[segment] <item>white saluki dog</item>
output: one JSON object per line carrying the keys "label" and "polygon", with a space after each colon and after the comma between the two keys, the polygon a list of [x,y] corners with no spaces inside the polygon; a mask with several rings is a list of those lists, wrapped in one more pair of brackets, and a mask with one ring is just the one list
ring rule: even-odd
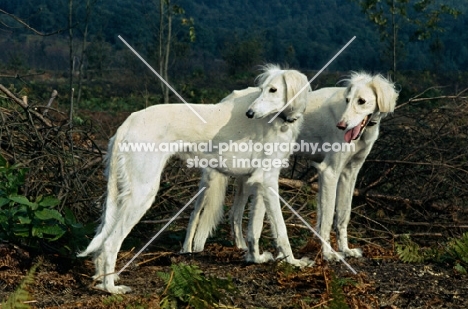
{"label": "white saluki dog", "polygon": [[[346,87],[323,88],[309,93],[308,103],[304,117],[304,126],[296,143],[307,145],[315,144],[317,148],[314,154],[312,148],[301,148],[299,154],[311,159],[318,171],[319,187],[318,197],[317,229],[323,240],[322,247],[324,260],[336,260],[343,256],[362,257],[361,249],[349,249],[348,244],[347,228],[350,218],[352,198],[357,175],[378,136],[381,118],[394,111],[398,95],[392,83],[380,75],[371,75],[364,73],[353,73],[347,83]],[[242,232],[242,218],[245,204],[253,189],[246,183],[245,178],[239,177],[237,181],[237,190],[234,201],[231,216],[232,229],[236,244],[239,248],[248,249],[248,256],[258,252],[258,240],[261,233],[265,209],[261,200],[255,199],[251,208],[247,238],[248,246],[246,245]],[[207,194],[215,194],[208,189],[197,202],[206,203],[196,206],[194,212],[199,211],[210,214],[198,218],[197,213],[192,214],[182,252],[195,252],[202,251],[207,238],[218,222],[210,218],[214,212],[219,219],[223,210],[221,203],[215,204]],[[339,253],[334,254],[329,244],[333,218],[336,212],[335,224],[338,236],[338,245]],[[205,171],[204,181],[214,181],[220,183],[223,176]],[[225,98],[229,100],[243,94],[238,91]],[[331,146],[338,146],[337,151],[332,151]],[[203,183],[204,186],[210,187],[210,183]],[[343,141],[350,144],[346,147]],[[246,92],[253,91],[247,88]],[[274,223],[270,217],[270,222]]]}
{"label": "white saluki dog", "polygon": [[[300,266],[307,265],[310,261],[294,259],[287,235],[287,231],[282,215],[278,197],[270,191],[269,186],[277,191],[280,168],[286,163],[290,151],[280,151],[267,155],[263,152],[251,151],[226,151],[220,156],[218,150],[222,143],[242,144],[240,143],[291,143],[297,138],[303,117],[309,89],[302,90],[309,85],[306,76],[294,70],[282,70],[278,67],[269,65],[259,77],[261,91],[248,92],[217,104],[206,105],[196,104],[189,105],[206,121],[205,125],[185,104],[166,104],[153,106],[130,115],[117,131],[110,141],[107,160],[107,196],[101,224],[96,235],[87,248],[79,257],[93,253],[96,270],[95,279],[103,281],[96,288],[113,293],[124,293],[130,291],[130,287],[113,284],[117,277],[114,271],[118,252],[124,239],[151,206],[158,190],[162,171],[169,157],[175,155],[183,159],[208,159],[213,168],[205,169],[204,179],[219,174],[245,177],[246,185],[255,189],[255,193],[262,201],[276,226],[276,245],[281,255],[285,257],[287,262]],[[226,183],[209,180],[201,183],[208,185],[207,191],[219,190],[216,195],[209,195],[210,199],[220,204],[224,198]],[[131,144],[151,143],[157,150],[134,152],[124,150],[123,146]],[[183,149],[166,148],[168,143],[183,144]],[[197,149],[197,145],[204,148],[211,143],[213,152]],[[269,123],[273,115],[283,109],[287,106],[275,120]],[[243,166],[237,165],[235,160],[243,160]]]}

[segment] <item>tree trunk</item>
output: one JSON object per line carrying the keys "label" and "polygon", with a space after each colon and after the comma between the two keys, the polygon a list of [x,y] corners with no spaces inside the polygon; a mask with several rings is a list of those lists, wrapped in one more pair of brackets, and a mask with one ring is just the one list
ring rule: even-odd
{"label": "tree trunk", "polygon": [[81,54],[79,67],[78,74],[79,74],[78,79],[78,84],[77,99],[76,101],[78,105],[80,104],[82,87],[83,73],[84,65],[84,61],[86,53],[86,46],[88,31],[89,21],[91,13],[91,0],[87,0],[86,3],[86,13],[84,29],[83,36]]}
{"label": "tree trunk", "polygon": [[[159,68],[160,74],[168,83],[168,72],[169,56],[171,40],[172,30],[172,16],[170,10],[170,0],[160,0],[160,15],[159,38]],[[162,90],[164,103],[168,103],[169,99],[169,89],[164,82],[161,81],[161,88]],[[166,26],[167,28],[167,33],[166,30]],[[165,21],[167,18],[167,22]]]}
{"label": "tree trunk", "polygon": [[73,72],[74,66],[73,45],[73,31],[72,27],[73,17],[73,0],[69,0],[69,14],[68,18],[69,34],[69,82],[70,104],[70,126],[72,126],[73,104],[73,96],[74,92],[73,85]]}
{"label": "tree trunk", "polygon": [[[168,76],[168,71],[169,59],[171,42],[172,30],[172,15],[170,9],[170,0],[167,0],[167,9],[168,7],[167,16],[167,20],[168,18],[167,24],[168,30],[167,28],[166,48],[164,58],[164,75],[165,80],[169,83]],[[166,85],[164,91],[164,99],[165,103],[169,103],[169,89]]]}

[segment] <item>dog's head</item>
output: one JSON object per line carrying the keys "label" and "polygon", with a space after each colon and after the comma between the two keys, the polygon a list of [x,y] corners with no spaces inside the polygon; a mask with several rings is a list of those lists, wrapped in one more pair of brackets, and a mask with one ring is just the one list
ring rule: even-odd
{"label": "dog's head", "polygon": [[382,117],[389,113],[393,112],[395,107],[398,94],[394,88],[394,84],[389,81],[380,75],[371,76],[365,73],[353,73],[351,77],[347,82],[347,87],[344,94],[345,102],[347,106],[345,111],[337,125],[338,128],[345,131],[344,139],[348,143],[360,137],[368,125],[378,123]]}
{"label": "dog's head", "polygon": [[265,72],[258,77],[259,85],[261,89],[261,93],[257,99],[250,105],[246,114],[248,118],[263,118],[267,116],[281,111],[282,118],[289,122],[293,122],[302,116],[305,110],[307,103],[307,94],[310,89],[307,78],[304,74],[294,70],[283,70],[276,66],[270,65],[265,67]]}

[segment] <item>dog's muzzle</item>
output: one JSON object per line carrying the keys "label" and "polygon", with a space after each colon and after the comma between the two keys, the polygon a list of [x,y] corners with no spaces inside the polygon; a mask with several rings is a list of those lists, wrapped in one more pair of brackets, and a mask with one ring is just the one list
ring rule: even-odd
{"label": "dog's muzzle", "polygon": [[[349,143],[353,140],[355,140],[359,139],[361,135],[362,135],[369,123],[375,124],[376,123],[370,121],[373,115],[374,114],[369,114],[362,120],[360,124],[350,129],[345,132],[344,138],[347,143]],[[345,130],[348,128],[348,124],[344,121],[342,120],[336,124],[337,128],[341,130]]]}

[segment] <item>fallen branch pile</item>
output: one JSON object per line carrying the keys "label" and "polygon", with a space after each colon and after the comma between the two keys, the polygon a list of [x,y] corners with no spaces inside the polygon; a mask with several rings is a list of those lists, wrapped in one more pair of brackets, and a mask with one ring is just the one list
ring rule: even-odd
{"label": "fallen branch pile", "polygon": [[103,154],[93,141],[93,129],[92,124],[86,123],[80,126],[72,126],[70,120],[59,111],[48,107],[41,112],[41,107],[36,104],[29,104],[27,97],[19,98],[8,89],[0,84],[0,90],[7,96],[0,100],[0,154],[11,163],[28,169],[23,195],[33,198],[42,195],[53,195],[61,199],[61,207],[66,205],[77,213],[82,212],[83,217],[89,218],[90,213],[81,211],[92,208],[90,204],[95,203],[103,193],[102,189],[105,181],[102,175],[102,160]]}

